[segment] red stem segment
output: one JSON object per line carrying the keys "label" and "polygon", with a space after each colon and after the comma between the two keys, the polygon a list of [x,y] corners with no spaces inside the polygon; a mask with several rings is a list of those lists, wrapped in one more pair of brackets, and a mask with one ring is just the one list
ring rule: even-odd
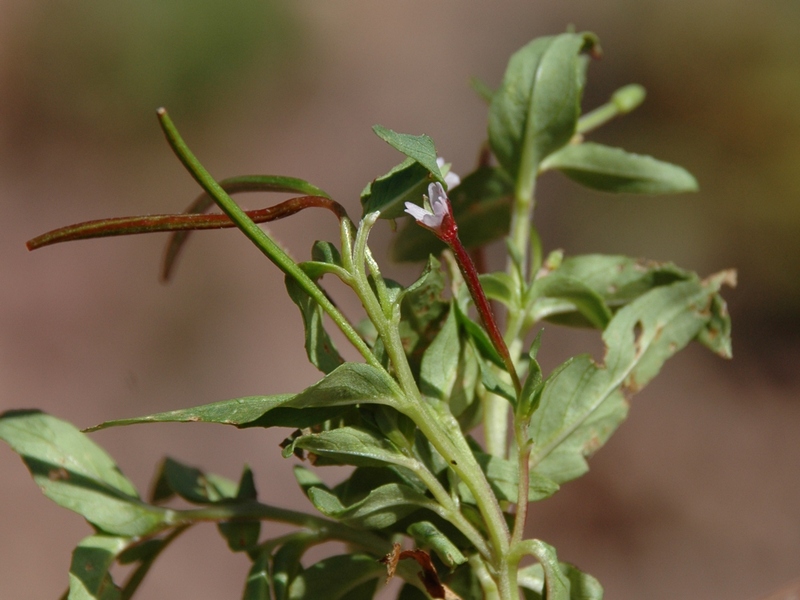
{"label": "red stem segment", "polygon": [[[115,218],[89,221],[57,229],[31,239],[25,244],[30,250],[61,242],[101,237],[157,232],[205,229],[216,229],[236,227],[226,214],[165,214]],[[271,207],[245,212],[254,222],[259,223],[272,221],[290,216],[307,208],[316,207],[329,209],[340,219],[347,215],[341,205],[331,199],[320,196],[303,196],[291,199]]]}
{"label": "red stem segment", "polygon": [[446,235],[441,238],[453,252],[482,321],[496,349],[500,355],[512,380],[517,396],[521,391],[521,384],[508,348],[499,329],[490,304],[480,284],[478,274],[469,254],[456,234],[452,236]]}
{"label": "red stem segment", "polygon": [[[475,266],[469,254],[458,237],[458,228],[453,216],[450,200],[445,195],[442,199],[444,192],[440,190],[440,196],[436,199],[445,201],[447,205],[440,223],[435,226],[430,226],[422,221],[416,222],[431,231],[452,250],[472,297],[477,310],[495,348],[500,355],[512,380],[517,396],[521,394],[521,384],[508,348],[499,329],[490,304],[479,281],[479,276]],[[432,197],[435,191],[429,191]]]}

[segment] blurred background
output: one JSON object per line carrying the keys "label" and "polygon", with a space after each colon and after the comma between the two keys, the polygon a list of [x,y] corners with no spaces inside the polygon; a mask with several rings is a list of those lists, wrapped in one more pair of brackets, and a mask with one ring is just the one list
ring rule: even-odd
{"label": "blurred background", "polygon": [[[584,109],[601,104],[619,86],[636,81],[648,88],[647,102],[635,112],[595,133],[593,139],[681,164],[698,176],[700,194],[671,197],[612,197],[589,192],[550,174],[539,185],[537,223],[548,249],[626,254],[674,262],[706,274],[732,266],[739,270],[739,288],[726,292],[734,322],[734,360],[727,363],[694,346],[671,361],[656,381],[634,399],[630,419],[591,462],[592,472],[533,509],[529,533],[558,547],[559,556],[599,578],[611,600],[682,598],[756,600],[800,575],[800,376],[796,367],[800,352],[800,104],[800,4],[790,0],[612,0],[601,3],[550,0],[491,3],[410,0],[401,3],[228,0],[36,3],[0,0],[0,408],[38,407],[81,426],[241,396],[297,391],[319,377],[305,362],[299,314],[284,293],[281,275],[241,236],[232,231],[197,234],[186,249],[171,285],[157,280],[163,235],[87,241],[26,252],[25,240],[59,226],[93,218],[182,210],[199,192],[162,140],[154,109],[165,105],[192,149],[216,177],[263,172],[301,177],[327,190],[356,216],[361,187],[400,160],[370,129],[375,122],[402,132],[430,134],[456,172],[469,172],[485,135],[486,107],[467,85],[473,75],[497,87],[510,54],[535,36],[561,32],[569,25],[599,34],[605,55],[590,68]],[[157,425],[108,430],[93,435],[144,492],[164,454],[236,480],[245,461],[253,467],[261,497],[285,507],[305,503],[277,446],[286,433],[197,425]],[[39,493],[19,459],[4,446],[0,451],[0,598],[56,598],[65,589],[71,548],[91,530],[81,518],[53,505]],[[190,530],[156,565],[138,598],[238,598],[248,565],[245,557],[230,555],[212,526]],[[334,219],[309,212],[269,228],[296,257],[305,258],[314,239],[337,239]],[[550,328],[542,352],[549,367],[597,339]],[[415,279],[415,267],[386,269],[405,284]],[[383,226],[372,235],[377,248],[385,247],[392,232]],[[254,209],[276,200],[251,195],[243,202]]]}

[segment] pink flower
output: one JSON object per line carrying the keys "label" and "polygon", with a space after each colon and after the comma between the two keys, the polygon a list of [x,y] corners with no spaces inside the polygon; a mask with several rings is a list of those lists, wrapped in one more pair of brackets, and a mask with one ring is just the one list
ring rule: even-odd
{"label": "pink flower", "polygon": [[435,182],[428,185],[428,194],[427,199],[432,211],[430,211],[411,202],[405,202],[405,212],[414,217],[418,223],[427,228],[436,231],[440,230],[446,216],[450,216],[452,220],[449,200],[441,183]]}

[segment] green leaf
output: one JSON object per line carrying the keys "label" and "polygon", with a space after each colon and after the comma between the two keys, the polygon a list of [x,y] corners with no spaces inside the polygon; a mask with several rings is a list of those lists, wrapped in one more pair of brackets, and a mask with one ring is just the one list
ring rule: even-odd
{"label": "green leaf", "polygon": [[281,406],[295,397],[294,393],[269,396],[255,396],[221,401],[195,407],[164,412],[140,417],[108,421],[85,430],[91,432],[112,427],[122,426],[145,423],[168,422],[177,422],[192,423],[196,422],[226,424],[238,427],[247,427],[267,412]]}
{"label": "green leaf", "polygon": [[[232,520],[218,523],[218,529],[228,545],[229,549],[235,552],[254,550],[258,543],[261,530],[261,522],[257,520],[248,521]],[[242,502],[255,501],[257,497],[253,475],[248,465],[244,467],[236,493],[235,500]]]}
{"label": "green leaf", "polygon": [[376,467],[357,467],[349,477],[337,485],[331,490],[343,505],[348,506],[363,500],[374,490],[379,487],[390,484],[398,484],[409,487],[422,494],[427,493],[427,488],[410,470],[393,465]]}
{"label": "green leaf", "polygon": [[407,134],[396,133],[379,125],[375,125],[372,130],[382,139],[399,151],[420,164],[432,175],[435,180],[444,184],[444,178],[440,171],[437,161],[437,153],[433,141],[429,136],[425,135],[416,136]]}
{"label": "green leaf", "polygon": [[611,311],[604,301],[601,295],[580,280],[565,274],[562,270],[557,270],[553,273],[535,281],[531,292],[534,297],[541,297],[561,300],[569,303],[595,328],[604,329],[612,317]]}
{"label": "green leaf", "polygon": [[[513,183],[501,169],[490,167],[482,167],[464,178],[460,184],[448,193],[462,244],[469,249],[481,247],[506,235],[509,229],[511,199],[513,195]],[[411,219],[392,240],[392,259],[399,262],[413,262],[426,260],[429,255],[438,255],[446,248],[446,244]]]}
{"label": "green leaf", "polygon": [[[528,319],[535,322],[544,319],[561,325],[597,327],[597,318],[593,322],[578,310],[575,303],[566,298],[550,297],[538,293],[549,288],[551,279],[557,281],[564,279],[580,281],[582,285],[588,287],[601,298],[603,303],[613,311],[637,298],[651,289],[679,281],[698,280],[698,276],[694,273],[678,267],[671,263],[660,263],[631,258],[624,256],[591,254],[566,258],[534,283],[525,302]],[[721,331],[710,348],[725,356],[724,345],[730,346],[730,323],[723,302],[718,307],[715,328]],[[730,273],[731,284],[735,284],[735,275]]]}
{"label": "green leaf", "polygon": [[461,350],[458,363],[458,369],[455,379],[455,384],[451,390],[447,399],[451,413],[458,421],[462,431],[466,432],[477,426],[481,422],[483,405],[477,394],[481,379],[481,373],[480,360],[472,344],[468,343],[460,343]]}
{"label": "green leaf", "polygon": [[638,391],[657,374],[664,362],[701,333],[712,319],[711,306],[722,284],[728,280],[724,272],[705,281],[691,280],[654,288],[618,311],[603,333],[603,340],[607,348],[604,366],[597,365],[590,357],[583,355],[572,359],[545,381],[538,408],[531,419],[530,436],[534,443],[531,455],[531,470],[561,483],[574,478],[588,470],[585,458],[602,446],[626,415],[628,406],[624,394]]}
{"label": "green leaf", "polygon": [[452,304],[454,305],[459,323],[482,357],[496,366],[505,369],[505,364],[484,328],[471,319],[461,308],[458,303]]}
{"label": "green leaf", "polygon": [[448,567],[453,568],[458,565],[466,563],[467,559],[449,538],[448,538],[432,523],[428,521],[419,521],[408,527],[408,532],[417,542],[419,546],[432,548],[437,555]]}
{"label": "green leaf", "polygon": [[283,452],[290,454],[296,448],[300,448],[317,455],[323,456],[334,461],[339,464],[346,464],[356,466],[384,466],[388,464],[400,465],[410,468],[414,466],[415,460],[405,455],[389,440],[380,436],[375,432],[363,428],[353,427],[342,427],[333,430],[307,434],[297,438]]}
{"label": "green leaf", "polygon": [[352,526],[358,526],[371,529],[386,529],[404,517],[421,508],[435,509],[437,504],[423,494],[406,485],[391,483],[374,488],[364,499],[345,507],[336,496],[326,490],[316,487],[309,489],[309,498],[317,509],[326,516]]}
{"label": "green leaf", "polygon": [[281,546],[275,554],[272,562],[273,582],[276,600],[285,600],[290,598],[290,586],[299,573],[303,571],[301,560],[303,555],[312,543],[311,537],[299,534],[297,538],[291,540]]}
{"label": "green leaf", "polygon": [[404,208],[406,202],[421,203],[423,195],[427,193],[427,188],[431,180],[430,172],[419,163],[411,159],[408,159],[394,167],[386,174],[375,179],[365,187],[361,194],[361,202],[364,215],[380,210],[382,219],[395,219],[405,215]]}
{"label": "green leaf", "polygon": [[349,594],[367,582],[378,579],[385,571],[385,567],[378,562],[374,557],[364,554],[347,554],[327,558],[313,565],[299,574],[292,582],[289,588],[289,600],[347,600],[354,597]]}
{"label": "green leaf", "polygon": [[591,34],[566,33],[556,36],[538,38],[519,50],[511,57],[500,89],[494,94],[489,113],[489,139],[492,150],[503,168],[518,181],[518,189],[526,196],[531,192],[540,161],[567,143],[575,132],[580,110],[584,68],[580,53],[591,49],[597,42]]}
{"label": "green leaf", "polygon": [[400,413],[395,409],[388,407],[375,405],[371,407],[363,406],[359,408],[359,415],[366,420],[373,420],[381,435],[390,441],[399,449],[404,452],[410,449],[413,445],[414,438],[417,427],[415,423],[408,417]]}
{"label": "green leaf", "polygon": [[303,493],[307,496],[310,489],[314,487],[320,487],[327,490],[329,489],[323,481],[311,470],[301,465],[293,465],[293,471],[295,478]]}
{"label": "green leaf", "polygon": [[130,536],[143,535],[162,529],[171,517],[168,511],[142,503],[134,486],[121,472],[108,454],[71,424],[37,411],[10,411],[0,415],[0,435],[23,460],[43,493],[59,505],[81,515],[98,528],[107,533]]}
{"label": "green leaf", "polygon": [[458,326],[455,311],[450,311],[443,326],[423,355],[420,370],[420,391],[427,396],[443,401],[448,401],[457,380],[461,349]]}
{"label": "green leaf", "polygon": [[[732,358],[731,326],[731,321],[728,313],[726,301],[718,295],[713,298],[710,309],[711,313],[709,321],[706,326],[699,334],[697,340],[702,344],[723,358]],[[733,270],[728,273],[728,284],[732,286],[736,285],[736,274]]]}
{"label": "green leaf", "polygon": [[[505,459],[484,453],[473,447],[473,454],[487,478],[498,500],[517,502],[518,484],[518,472],[516,463]],[[550,479],[537,473],[531,473],[529,484],[529,502],[534,502],[550,497],[558,491],[559,485]],[[463,482],[459,482],[458,491],[465,503],[476,504],[475,500],[468,488]]]}
{"label": "green leaf", "polygon": [[[570,600],[603,600],[603,589],[599,582],[592,576],[582,572],[575,566],[561,561],[559,565],[562,573],[566,576],[570,583]],[[523,568],[518,571],[518,583],[526,592],[526,599],[533,600],[543,600],[543,592],[545,575],[541,563],[536,563]],[[528,589],[534,594],[527,594]]]}
{"label": "green leaf", "polygon": [[547,157],[541,164],[541,171],[556,169],[574,181],[586,187],[605,192],[647,194],[659,194],[693,192],[698,190],[697,182],[691,174],[681,167],[646,156],[627,152],[621,149],[590,142],[568,145]]}
{"label": "green leaf", "polygon": [[265,550],[258,553],[248,573],[242,597],[243,600],[272,600],[270,570],[269,570],[271,555],[270,550]]}
{"label": "green leaf", "polygon": [[480,283],[488,299],[498,301],[502,303],[506,306],[517,306],[519,303],[519,294],[515,284],[511,276],[504,272],[480,274]]}
{"label": "green leaf", "polygon": [[154,422],[199,422],[229,424],[240,428],[281,426],[303,428],[331,419],[343,413],[342,407],[366,403],[384,404],[394,406],[396,402],[388,375],[383,371],[369,365],[358,363],[345,363],[329,374],[319,382],[298,394],[283,394],[271,396],[258,396],[222,401],[196,407],[165,412],[141,417],[109,421],[86,430],[94,431],[111,427]]}
{"label": "green leaf", "polygon": [[176,494],[189,502],[197,504],[211,504],[235,497],[236,493],[236,484],[232,481],[216,475],[206,473],[196,468],[181,463],[167,456],[162,463],[158,472],[151,497],[151,502],[163,502]]}
{"label": "green leaf", "polygon": [[385,371],[363,363],[345,363],[329,374],[316,384],[311,386],[281,406],[294,408],[348,406],[359,404],[382,404],[397,408],[398,402],[394,390],[394,383]]}
{"label": "green leaf", "polygon": [[401,317],[399,332],[401,341],[413,372],[418,375],[423,355],[442,327],[447,317],[450,304],[442,298],[445,284],[439,261],[431,256],[420,278],[399,295]]}
{"label": "green leaf", "polygon": [[83,539],[73,552],[69,578],[69,600],[121,600],[120,590],[114,583],[109,571],[116,558],[125,548],[129,542],[128,538],[101,535],[93,535]]}
{"label": "green leaf", "polygon": [[299,308],[302,316],[305,334],[305,348],[309,361],[321,371],[326,374],[331,372],[345,362],[338,352],[334,343],[325,329],[323,322],[324,313],[320,306],[296,281],[293,277],[286,275],[285,284],[290,298]]}
{"label": "green leaf", "polygon": [[542,370],[536,358],[541,342],[543,330],[540,330],[531,346],[528,354],[529,358],[529,364],[528,373],[521,392],[519,405],[517,407],[516,418],[525,420],[529,419],[538,406],[543,388],[543,379]]}
{"label": "green leaf", "polygon": [[[525,569],[520,571],[522,578],[520,585],[531,590],[533,585],[539,588],[534,590],[540,593],[540,598],[551,600],[571,600],[571,579],[567,575],[558,561],[555,549],[548,544],[539,540],[529,540],[528,544],[532,553],[540,563],[531,567],[527,573]],[[540,573],[543,577],[543,581],[536,586],[537,581],[532,577]],[[577,595],[576,599],[581,597]]]}
{"label": "green leaf", "polygon": [[504,398],[509,401],[512,405],[516,404],[517,399],[515,391],[513,387],[509,382],[502,379],[499,374],[486,360],[479,361],[481,373],[481,383],[486,390],[491,393]]}

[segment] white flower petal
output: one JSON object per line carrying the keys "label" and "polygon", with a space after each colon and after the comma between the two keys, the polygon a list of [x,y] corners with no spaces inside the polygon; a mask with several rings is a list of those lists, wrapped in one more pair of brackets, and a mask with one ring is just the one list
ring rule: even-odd
{"label": "white flower petal", "polygon": [[405,202],[405,212],[412,216],[416,220],[422,222],[426,216],[431,215],[428,211],[421,207],[411,202]]}
{"label": "white flower petal", "polygon": [[[444,175],[444,179],[445,187],[449,190],[455,187],[460,184],[461,180],[459,176],[455,173],[450,170],[448,164],[448,172]],[[438,166],[441,170],[447,163],[443,157],[437,157],[436,161]]]}
{"label": "white flower petal", "polygon": [[461,180],[459,176],[451,171],[444,176],[445,183],[448,190],[452,189],[460,184]]}

